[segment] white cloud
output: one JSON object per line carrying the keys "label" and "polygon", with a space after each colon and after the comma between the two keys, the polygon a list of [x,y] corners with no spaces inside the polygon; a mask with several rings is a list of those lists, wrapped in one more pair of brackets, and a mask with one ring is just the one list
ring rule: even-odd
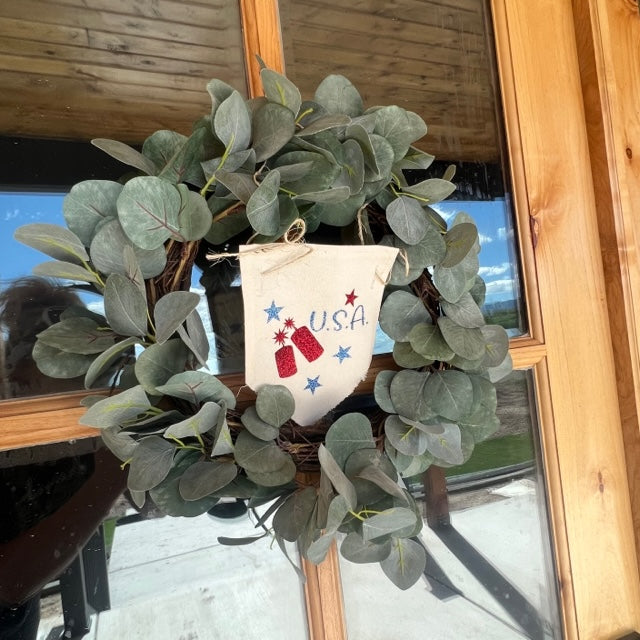
{"label": "white cloud", "polygon": [[486,283],[486,293],[487,297],[491,297],[504,296],[504,294],[510,294],[511,298],[515,298],[515,283],[514,279],[501,279]]}
{"label": "white cloud", "polygon": [[484,234],[480,233],[479,234],[479,240],[481,245],[488,244],[493,242],[493,238]]}
{"label": "white cloud", "polygon": [[4,222],[7,222],[11,220],[20,216],[20,210],[18,209],[14,209],[13,211],[7,210],[5,211],[5,215],[3,219]]}
{"label": "white cloud", "polygon": [[487,277],[493,277],[502,275],[510,271],[511,265],[507,262],[505,262],[500,265],[486,266],[480,267],[479,271],[479,275],[484,278]]}

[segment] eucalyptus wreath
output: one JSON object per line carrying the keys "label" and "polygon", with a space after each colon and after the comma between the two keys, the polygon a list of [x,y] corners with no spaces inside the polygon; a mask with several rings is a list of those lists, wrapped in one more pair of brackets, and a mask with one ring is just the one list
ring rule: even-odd
{"label": "eucalyptus wreath", "polygon": [[[266,536],[297,543],[301,553],[312,562],[321,563],[339,532],[341,555],[355,563],[378,562],[392,582],[404,590],[419,580],[425,565],[425,550],[416,538],[423,524],[419,508],[400,478],[418,475],[431,465],[452,466],[467,460],[476,444],[497,430],[495,382],[511,370],[507,334],[501,326],[487,325],[481,310],[486,288],[478,272],[479,233],[471,217],[460,212],[449,225],[432,207],[455,190],[450,169],[441,179],[423,177],[434,157],[412,145],[428,131],[421,117],[396,105],[365,108],[356,87],[344,76],[330,75],[320,83],[312,100],[303,101],[299,89],[283,75],[263,67],[261,75],[265,96],[248,100],[220,79],[208,83],[212,112],[196,122],[189,136],[165,129],[151,134],[139,150],[112,140],[96,139],[93,144],[135,170],[120,181],[88,180],[75,184],[63,201],[65,226],[30,224],[19,228],[14,237],[54,259],[34,267],[35,274],[81,283],[104,296],[104,316],[79,306],[66,309],[58,322],[39,334],[32,355],[43,374],[61,378],[83,377],[87,388],[111,386],[115,394],[87,396],[82,424],[100,429],[104,442],[128,470],[128,488],[139,506],[148,498],[170,516],[200,515],[226,496],[246,499],[251,508],[267,507],[258,518],[256,535],[222,542],[239,545]],[[394,341],[393,356],[398,369],[382,371],[374,382],[377,411],[334,414],[307,428],[293,424],[294,400],[284,385],[266,385],[258,389],[254,405],[237,407],[235,393],[205,369],[210,345],[197,307],[200,296],[188,290],[195,258],[205,245],[216,253],[233,252],[240,243],[275,243],[300,219],[308,236],[339,226],[344,244],[382,244],[399,249],[379,317],[380,328]],[[304,472],[317,468],[314,482]]]}

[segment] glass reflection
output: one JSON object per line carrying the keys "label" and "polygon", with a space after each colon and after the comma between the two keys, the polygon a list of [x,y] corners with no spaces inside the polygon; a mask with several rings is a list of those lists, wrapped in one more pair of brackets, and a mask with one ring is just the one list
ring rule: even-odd
{"label": "glass reflection", "polygon": [[444,640],[462,638],[508,640],[523,638],[548,639],[561,637],[557,605],[556,581],[552,567],[543,482],[535,454],[535,408],[531,395],[531,377],[530,372],[516,371],[497,385],[501,428],[492,438],[478,445],[467,464],[445,470],[433,467],[425,475],[408,480],[411,491],[425,506],[425,527],[420,535],[428,556],[424,579],[405,592],[394,589],[377,566],[355,566],[347,561],[341,564],[349,640],[384,640],[395,637],[417,640],[428,637]]}

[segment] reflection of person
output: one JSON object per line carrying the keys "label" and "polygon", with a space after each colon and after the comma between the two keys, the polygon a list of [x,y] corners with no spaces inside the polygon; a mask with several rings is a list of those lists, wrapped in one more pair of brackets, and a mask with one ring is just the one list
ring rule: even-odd
{"label": "reflection of person", "polygon": [[[125,478],[118,461],[109,451],[102,449],[95,453],[0,469],[0,640],[31,640],[36,638],[39,618],[39,593],[46,584],[57,577],[71,562],[89,539],[124,488]],[[69,306],[82,304],[77,295],[40,278],[23,278],[0,293],[0,324],[4,338],[4,361],[2,381],[4,397],[49,393],[81,388],[79,380],[51,380],[39,372],[30,354],[38,333],[58,321],[60,313]]]}
{"label": "reflection of person", "polygon": [[67,307],[83,304],[76,294],[43,278],[35,277],[25,277],[15,281],[0,293],[0,330],[4,337],[0,349],[0,368],[2,376],[2,385],[0,389],[0,398],[7,398],[36,395],[82,389],[82,379],[65,380],[49,378],[41,374],[32,358],[31,353],[37,334],[58,321],[61,313]]}

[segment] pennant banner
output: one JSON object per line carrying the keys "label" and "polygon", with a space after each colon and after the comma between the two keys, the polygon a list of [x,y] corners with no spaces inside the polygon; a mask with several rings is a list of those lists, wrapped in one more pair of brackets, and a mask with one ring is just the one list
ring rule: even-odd
{"label": "pennant banner", "polygon": [[366,374],[371,362],[381,300],[385,284],[397,254],[397,249],[378,246],[341,246],[298,244],[271,244],[258,248],[254,245],[240,247],[240,262],[245,322],[245,374],[247,384],[256,392],[264,383],[285,385],[295,397],[296,409],[293,419],[300,425],[311,425],[349,396]]}

